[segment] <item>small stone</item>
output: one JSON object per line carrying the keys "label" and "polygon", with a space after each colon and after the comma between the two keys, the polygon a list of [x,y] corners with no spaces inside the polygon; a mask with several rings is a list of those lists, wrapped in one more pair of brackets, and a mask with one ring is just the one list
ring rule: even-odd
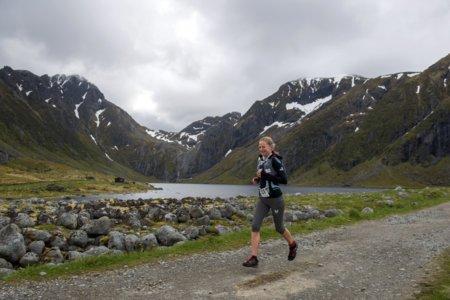
{"label": "small stone", "polygon": [[343,211],[339,209],[333,208],[329,209],[328,209],[324,211],[324,216],[327,217],[334,217],[340,215],[344,214],[343,213]]}
{"label": "small stone", "polygon": [[369,207],[366,207],[362,209],[361,213],[366,215],[374,213],[374,210],[373,209]]}

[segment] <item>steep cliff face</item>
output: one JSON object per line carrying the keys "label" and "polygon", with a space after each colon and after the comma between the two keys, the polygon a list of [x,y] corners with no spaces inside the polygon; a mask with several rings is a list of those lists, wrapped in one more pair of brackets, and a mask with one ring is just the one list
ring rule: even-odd
{"label": "steep cliff face", "polygon": [[255,102],[239,121],[236,125],[236,129],[233,135],[234,140],[233,144],[233,148],[242,146],[251,141],[269,129],[275,127],[291,127],[299,123],[303,117],[330,101],[337,98],[346,93],[352,88],[363,83],[366,79],[360,76],[347,75],[345,76],[326,78],[302,78],[284,84],[272,95],[260,101]]}

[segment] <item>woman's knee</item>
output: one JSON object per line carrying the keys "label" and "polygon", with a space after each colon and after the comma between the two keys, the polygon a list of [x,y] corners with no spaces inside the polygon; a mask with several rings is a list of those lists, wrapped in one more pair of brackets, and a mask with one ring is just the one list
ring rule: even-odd
{"label": "woman's knee", "polygon": [[276,231],[281,234],[283,234],[285,230],[285,227],[282,225],[276,225]]}
{"label": "woman's knee", "polygon": [[252,224],[252,227],[251,225],[252,232],[256,232],[255,233],[260,231],[260,225],[256,224]]}

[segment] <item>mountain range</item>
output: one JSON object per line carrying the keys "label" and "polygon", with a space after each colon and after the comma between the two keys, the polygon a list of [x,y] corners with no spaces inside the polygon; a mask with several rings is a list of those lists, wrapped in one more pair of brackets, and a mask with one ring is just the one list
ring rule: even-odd
{"label": "mountain range", "polygon": [[284,83],[271,95],[254,103],[243,115],[235,111],[221,116],[210,116],[190,124],[179,132],[150,129],[137,123],[129,114],[105,98],[101,91],[92,83],[78,75],[39,76],[24,70],[14,70],[9,67],[0,68],[0,164],[6,164],[25,157],[32,159],[62,163],[78,169],[90,169],[106,173],[127,176],[141,174],[157,181],[227,183],[248,183],[255,170],[258,138],[264,135],[273,136],[284,161],[291,183],[308,185],[389,186],[400,184],[414,186],[450,184],[450,93],[447,82],[450,78],[450,54],[421,72],[402,72],[370,78],[354,75],[323,78],[301,78]]}

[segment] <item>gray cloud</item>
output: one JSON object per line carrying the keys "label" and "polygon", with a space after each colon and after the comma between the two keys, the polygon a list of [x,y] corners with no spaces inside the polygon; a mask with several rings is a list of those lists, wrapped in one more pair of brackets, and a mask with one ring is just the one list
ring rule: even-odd
{"label": "gray cloud", "polygon": [[245,112],[253,102],[272,94],[283,82],[304,76],[331,76],[339,74],[358,74],[372,76],[400,71],[422,70],[450,52],[450,4],[447,0],[411,1],[361,1],[357,0],[337,1],[270,1],[266,0],[254,1],[174,1],[64,1],[0,1],[0,64],[29,70],[38,74],[77,73],[94,82],[103,92],[108,99],[126,110],[139,122],[148,127],[170,130],[179,130],[191,122],[209,115],[221,115],[231,111]]}

